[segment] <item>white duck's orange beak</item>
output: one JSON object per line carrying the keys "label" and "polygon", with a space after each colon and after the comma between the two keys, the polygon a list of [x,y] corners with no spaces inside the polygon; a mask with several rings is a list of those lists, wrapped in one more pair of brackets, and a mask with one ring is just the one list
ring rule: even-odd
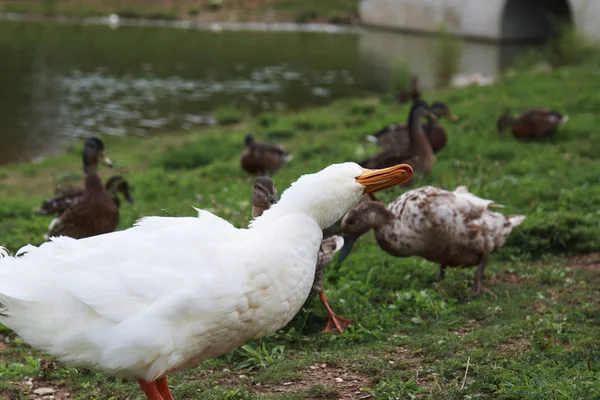
{"label": "white duck's orange beak", "polygon": [[401,164],[388,168],[371,170],[363,168],[363,172],[355,180],[360,184],[365,186],[364,193],[371,193],[386,189],[405,182],[409,181],[412,177],[414,173],[412,167],[406,164]]}

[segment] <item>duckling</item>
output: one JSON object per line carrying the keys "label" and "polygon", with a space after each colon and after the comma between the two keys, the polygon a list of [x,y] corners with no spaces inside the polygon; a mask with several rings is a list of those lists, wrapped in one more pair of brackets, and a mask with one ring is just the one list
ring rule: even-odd
{"label": "duckling", "polygon": [[[57,188],[55,192],[55,197],[44,201],[40,207],[34,211],[41,215],[59,215],[72,203],[82,196],[84,189],[70,185],[64,188]],[[134,201],[130,192],[129,184],[123,176],[119,175],[114,175],[107,180],[105,184],[105,189],[110,195],[115,204],[119,209],[121,203],[119,193],[124,197],[126,201],[133,205]]]}
{"label": "duckling", "polygon": [[252,133],[245,136],[245,148],[241,157],[241,165],[243,169],[252,174],[263,175],[267,173],[272,174],[281,168],[285,163],[289,162],[292,158],[291,154],[280,145],[256,142]]}
{"label": "duckling", "polygon": [[517,138],[522,140],[529,139],[537,139],[550,136],[556,131],[558,127],[567,122],[569,116],[561,114],[557,111],[541,108],[533,108],[522,113],[516,118],[511,116],[508,110],[498,117],[497,124],[498,134],[501,134],[510,127],[513,135]]}
{"label": "duckling", "polygon": [[83,155],[83,164],[85,176],[83,194],[75,198],[61,214],[51,222],[46,237],[67,236],[77,239],[112,232],[118,224],[119,218],[119,209],[102,183],[97,173],[99,159],[110,168],[113,164],[104,154],[104,145],[101,139],[92,136],[85,140]]}
{"label": "duckling", "polygon": [[436,159],[431,146],[425,136],[421,123],[421,119],[426,116],[434,120],[438,119],[432,112],[425,101],[420,100],[412,104],[408,117],[408,139],[403,146],[386,149],[370,158],[360,163],[362,167],[371,169],[378,168],[382,168],[400,163],[406,163],[412,166],[415,172],[426,176],[430,173]]}
{"label": "duckling", "polygon": [[[409,146],[410,138],[409,133],[408,124],[397,124],[389,125],[373,135],[367,136],[367,140],[371,141],[386,150],[391,149],[405,148]],[[438,152],[447,144],[447,136],[445,128],[434,119],[428,118],[428,122],[420,125],[434,153]],[[460,117],[451,112],[447,104],[441,101],[438,101],[431,104],[430,109],[431,113],[438,118],[447,117],[452,121],[457,121]]]}
{"label": "duckling", "polygon": [[[332,261],[333,257],[343,246],[343,237],[335,235],[323,239],[319,249],[312,290],[319,295],[319,299],[326,309],[329,316],[326,326],[323,330],[323,334],[335,331],[341,334],[353,321],[339,316],[335,314],[329,305],[323,287],[323,276],[325,267]],[[272,205],[277,202],[277,192],[273,180],[268,177],[264,176],[256,179],[252,199],[252,214],[253,218],[257,218]],[[363,201],[362,199],[368,196],[364,194],[359,203]]]}
{"label": "duckling", "polygon": [[256,218],[261,215],[265,210],[269,209],[272,205],[277,203],[277,192],[273,180],[266,176],[261,176],[256,179],[252,196],[252,219]]}
{"label": "duckling", "polygon": [[421,92],[419,86],[419,80],[417,76],[412,76],[408,89],[400,91],[397,95],[397,99],[400,104],[406,103],[410,101],[414,102],[417,101],[421,98]]}
{"label": "duckling", "polygon": [[405,193],[387,206],[379,202],[365,202],[350,210],[342,219],[342,229],[344,236],[344,246],[340,253],[339,262],[343,261],[349,254],[356,239],[371,229],[374,229],[376,241],[382,249],[391,255],[401,257],[420,256],[431,262],[440,263],[438,280],[444,279],[445,267],[463,267],[478,266],[472,289],[475,295],[479,294],[482,286],[481,282],[489,255],[501,248],[514,228],[523,222],[526,217],[521,215],[507,216],[489,209],[494,206],[499,207],[493,201],[480,198],[468,192],[466,187],[460,186],[453,192],[430,186],[425,186]]}

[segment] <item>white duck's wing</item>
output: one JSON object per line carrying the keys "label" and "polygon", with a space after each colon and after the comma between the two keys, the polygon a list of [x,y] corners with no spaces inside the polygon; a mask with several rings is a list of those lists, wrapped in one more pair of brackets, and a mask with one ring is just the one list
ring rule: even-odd
{"label": "white duck's wing", "polygon": [[[51,292],[68,294],[109,320],[119,321],[147,306],[169,292],[170,288],[185,285],[190,274],[215,274],[217,249],[221,237],[234,237],[240,232],[226,221],[204,211],[198,218],[183,218],[151,217],[140,220],[136,226],[126,230],[79,240],[63,237],[55,238],[50,242],[29,250],[24,256],[14,259],[0,259],[0,292],[3,296],[30,301],[46,294],[52,297]],[[189,253],[189,248],[197,248],[203,258],[196,260]],[[23,287],[22,275],[35,276],[30,285]],[[18,274],[13,268],[21,268]],[[10,268],[9,262],[17,264]],[[160,248],[155,243],[163,243]]]}
{"label": "white duck's wing", "polygon": [[[244,300],[248,286],[248,274],[241,273],[239,254],[249,250],[247,246],[234,246],[247,231],[237,229],[209,213],[203,211],[198,218],[146,218],[128,230],[77,240],[62,236],[37,248],[30,247],[24,256],[0,258],[0,301],[5,307],[5,316],[0,317],[1,322],[19,332],[26,341],[49,352],[66,362],[113,371],[139,371],[133,375],[154,378],[185,361],[185,351],[198,351],[208,356],[205,347],[212,345],[203,332],[210,332],[211,337],[225,332],[215,332],[214,321],[219,321],[219,329],[243,320]],[[190,254],[190,249],[198,249],[198,253]]]}

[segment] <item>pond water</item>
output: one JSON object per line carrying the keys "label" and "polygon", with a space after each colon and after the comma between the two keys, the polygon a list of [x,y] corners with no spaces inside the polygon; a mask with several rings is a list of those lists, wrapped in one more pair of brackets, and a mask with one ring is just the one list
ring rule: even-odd
{"label": "pond water", "polygon": [[[91,134],[140,135],[189,129],[214,123],[213,112],[220,107],[235,106],[254,114],[267,110],[294,109],[327,104],[334,99],[386,90],[392,64],[406,60],[426,84],[432,81],[426,49],[432,38],[366,30],[331,33],[295,31],[290,32],[225,30],[216,35],[208,30],[126,26],[113,29],[105,25],[73,24],[50,22],[0,21],[0,144],[0,164],[28,160],[59,152],[72,141]],[[514,49],[488,44],[466,43],[462,69],[467,72],[481,72],[492,75],[509,63],[516,53]]]}

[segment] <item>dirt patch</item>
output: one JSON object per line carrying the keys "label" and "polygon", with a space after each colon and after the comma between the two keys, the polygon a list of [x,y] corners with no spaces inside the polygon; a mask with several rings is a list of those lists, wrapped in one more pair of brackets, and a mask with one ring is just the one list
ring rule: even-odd
{"label": "dirt patch", "polygon": [[22,399],[24,395],[29,400],[60,400],[69,399],[71,395],[66,389],[47,381],[40,382],[29,379],[21,382],[14,382],[13,385],[22,387],[22,391],[18,396],[13,393],[7,392],[0,393],[3,400],[13,400]]}
{"label": "dirt patch", "polygon": [[499,350],[508,353],[522,353],[531,350],[531,343],[529,339],[523,338],[509,338],[508,341],[499,344],[498,346]]}
{"label": "dirt patch", "polygon": [[[239,384],[241,380],[244,385],[250,390],[263,394],[267,394],[282,393],[280,394],[303,392],[315,387],[320,387],[335,388],[337,393],[330,392],[326,393],[322,393],[317,389],[313,398],[317,399],[332,398],[343,400],[359,400],[372,398],[371,394],[363,389],[364,388],[373,386],[373,382],[367,374],[361,373],[355,370],[350,366],[343,366],[321,363],[312,365],[305,369],[299,372],[301,378],[280,384],[264,383],[264,382],[252,385],[247,382],[245,375],[241,375],[234,381]],[[231,377],[228,377],[227,382],[232,383]]]}
{"label": "dirt patch", "polygon": [[524,282],[525,282],[525,280],[514,273],[500,273],[491,277],[490,280],[491,283],[495,283],[516,284],[520,284]]}
{"label": "dirt patch", "polygon": [[573,257],[568,260],[567,269],[572,270],[584,270],[600,272],[600,253],[589,253],[591,254],[580,255]]}

